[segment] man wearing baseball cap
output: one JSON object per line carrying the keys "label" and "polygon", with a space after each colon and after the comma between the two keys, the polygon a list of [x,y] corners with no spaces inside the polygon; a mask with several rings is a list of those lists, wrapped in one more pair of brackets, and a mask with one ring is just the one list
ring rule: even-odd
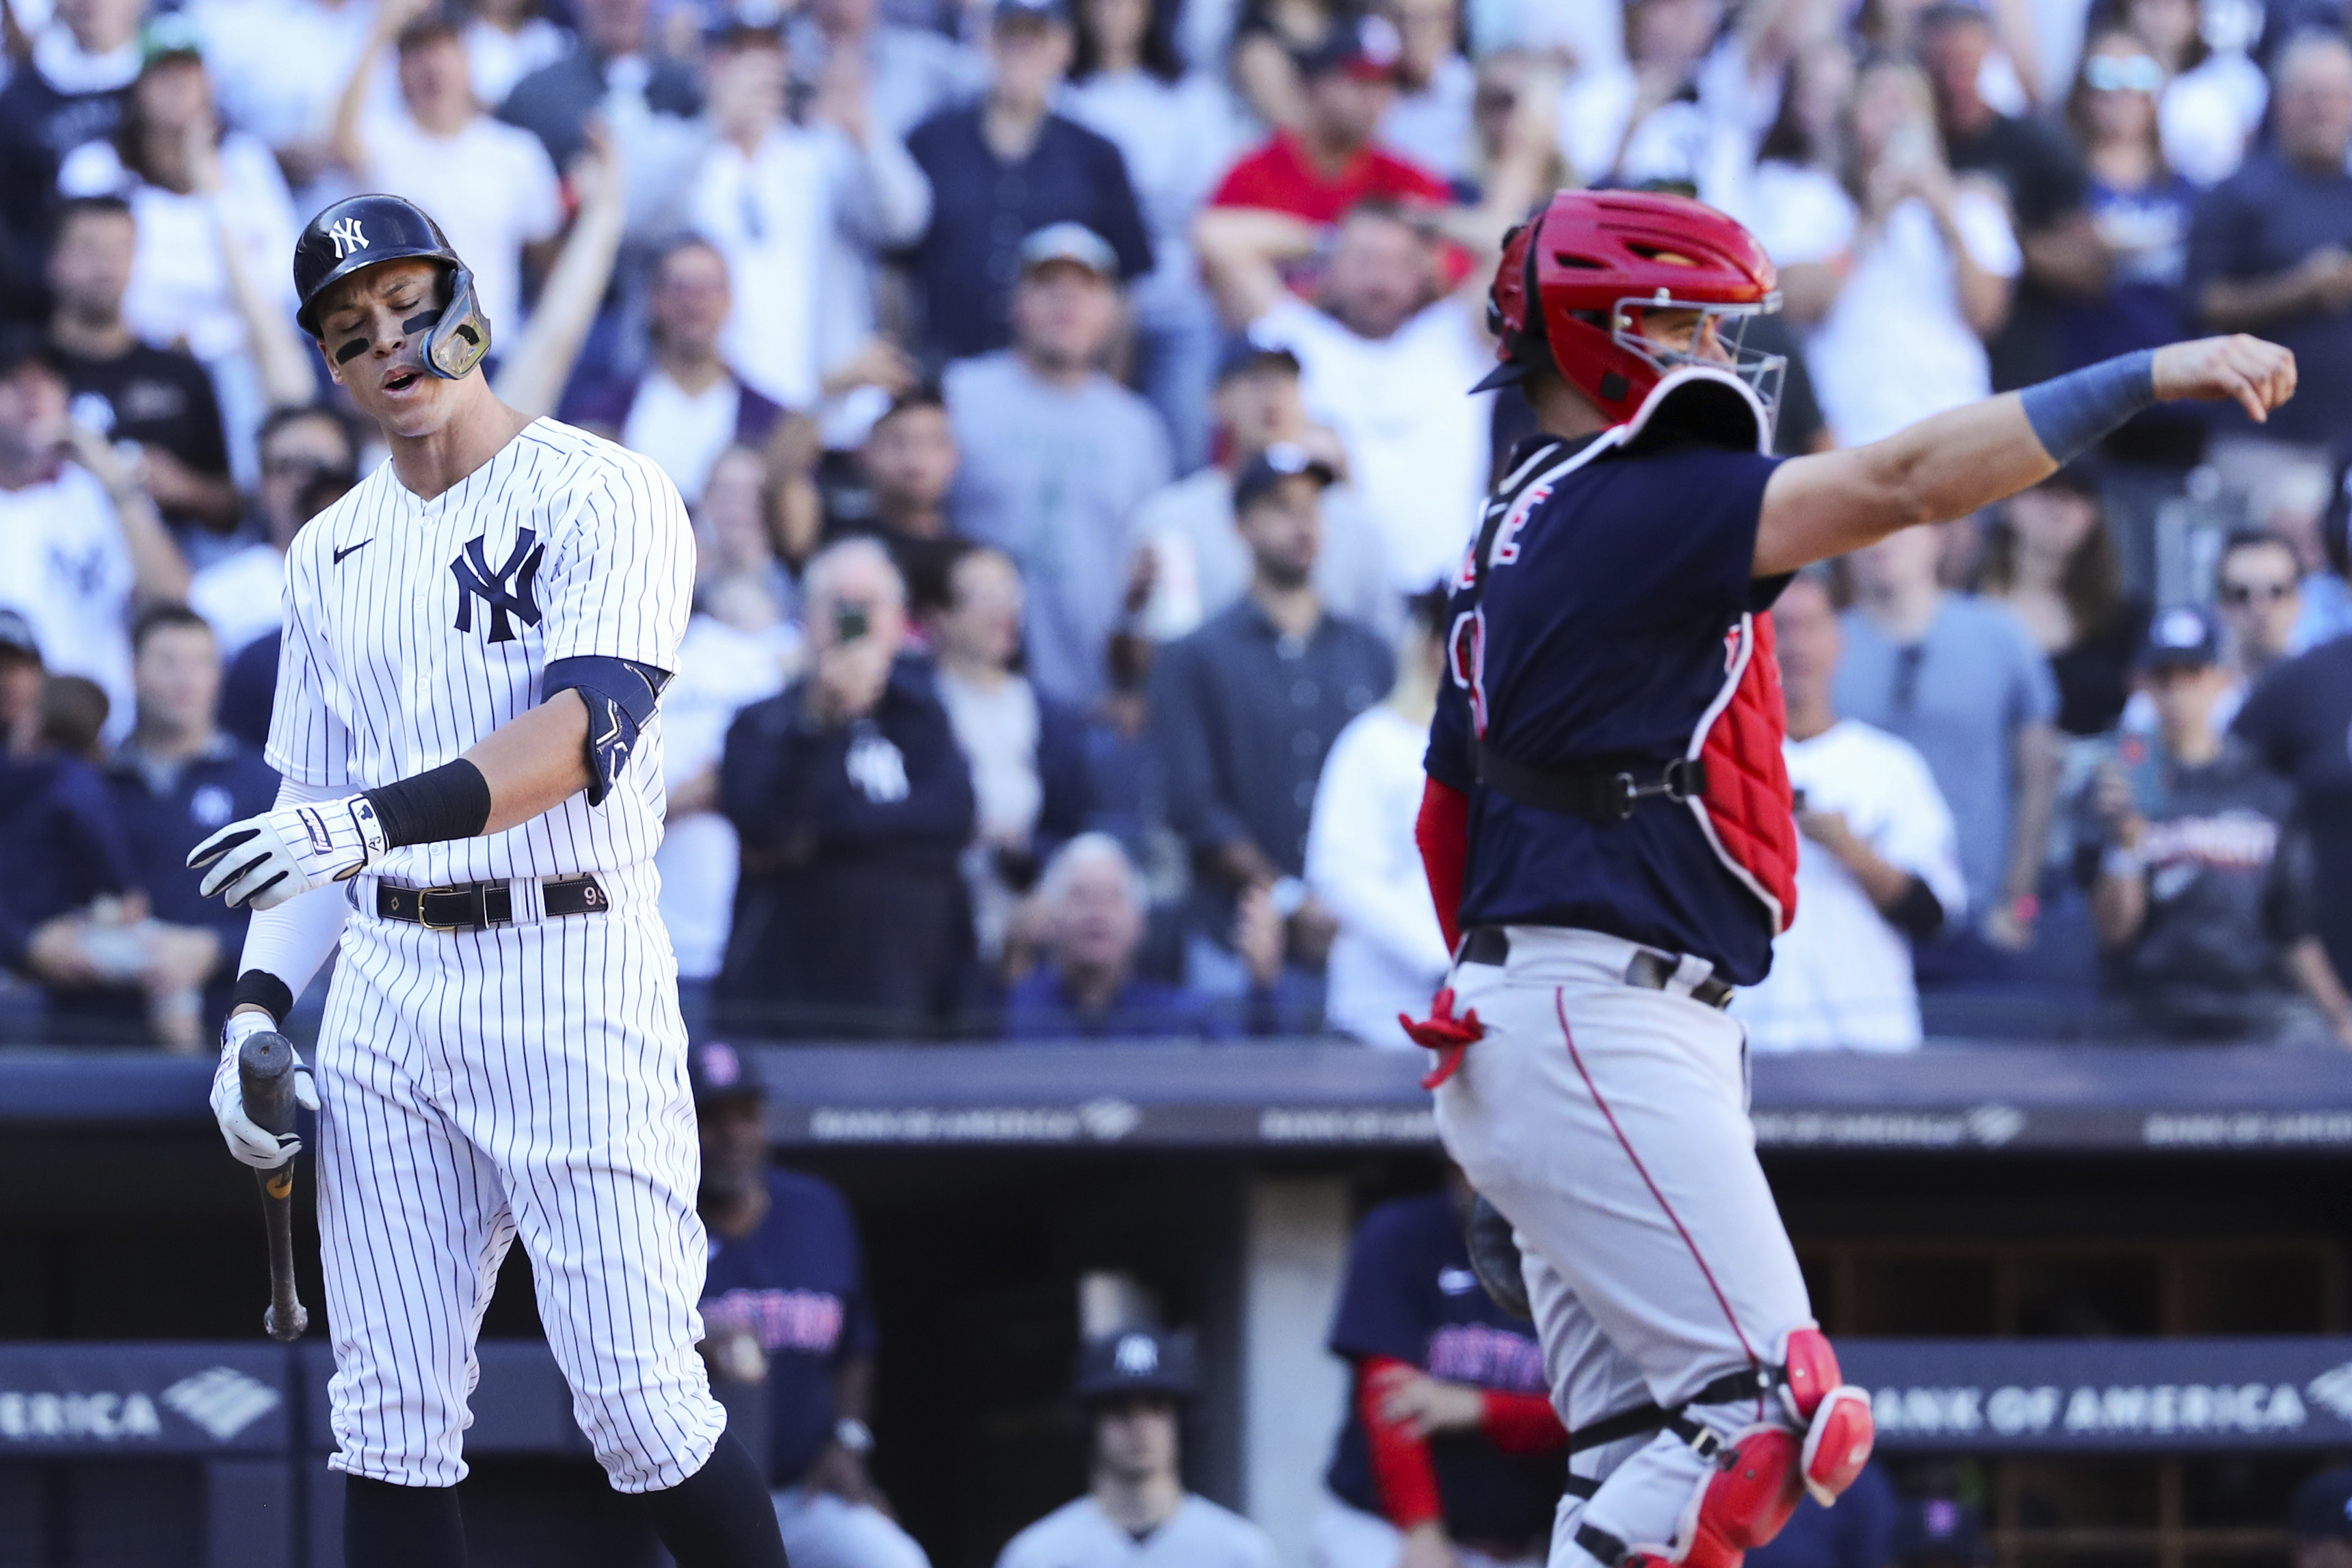
{"label": "man wearing baseball cap", "polygon": [[876,1439],[866,1424],[877,1338],[854,1217],[838,1189],[816,1177],[775,1167],[768,1160],[765,1093],[754,1064],[724,1041],[705,1040],[690,1048],[688,1071],[700,1128],[703,1165],[698,1206],[709,1238],[709,1262],[700,1309],[707,1333],[700,1348],[715,1381],[766,1385],[769,1475],[781,1532],[793,1563],[835,1568],[929,1568],[922,1548],[896,1523],[866,1467]]}
{"label": "man wearing baseball cap", "polygon": [[1256,1524],[1184,1489],[1181,1470],[1181,1418],[1195,1387],[1195,1346],[1190,1332],[1169,1333],[1137,1328],[1088,1339],[1082,1348],[1074,1396],[1091,1427],[1093,1454],[1089,1492],[1030,1525],[1013,1539],[997,1561],[997,1568],[1275,1568],[1272,1542]]}
{"label": "man wearing baseball cap", "polygon": [[2309,924],[2310,880],[2306,856],[2294,829],[2294,792],[2240,741],[2214,735],[2211,709],[2231,686],[2222,625],[2206,607],[2179,604],[2154,616],[2139,660],[2139,682],[2158,711],[2155,737],[2126,736],[2116,757],[2102,765],[2085,799],[2086,819],[2078,836],[2106,973],[2135,1028],[2182,1039],[2214,1040],[2352,1040],[2352,1005]]}

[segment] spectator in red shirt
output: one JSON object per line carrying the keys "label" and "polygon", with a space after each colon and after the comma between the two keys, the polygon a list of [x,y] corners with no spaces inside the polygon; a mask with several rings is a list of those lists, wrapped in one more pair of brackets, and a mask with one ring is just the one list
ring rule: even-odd
{"label": "spectator in red shirt", "polygon": [[1451,204],[1451,190],[1441,176],[1372,144],[1381,120],[1395,96],[1402,49],[1396,26],[1384,16],[1367,16],[1336,27],[1325,42],[1297,57],[1306,112],[1297,131],[1277,131],[1266,143],[1234,165],[1211,200],[1212,206],[1268,209],[1327,226],[1366,200]]}

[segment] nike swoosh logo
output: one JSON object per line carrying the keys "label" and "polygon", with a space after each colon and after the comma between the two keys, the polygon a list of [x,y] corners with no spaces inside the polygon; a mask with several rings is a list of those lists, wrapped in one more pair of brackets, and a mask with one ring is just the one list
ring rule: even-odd
{"label": "nike swoosh logo", "polygon": [[348,547],[333,549],[332,554],[333,564],[339,565],[347,557],[372,542],[372,538],[364,539]]}

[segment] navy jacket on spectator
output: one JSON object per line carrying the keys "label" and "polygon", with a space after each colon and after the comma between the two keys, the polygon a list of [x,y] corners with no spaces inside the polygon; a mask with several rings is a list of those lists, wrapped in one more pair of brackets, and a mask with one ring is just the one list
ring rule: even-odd
{"label": "navy jacket on spectator", "polygon": [[1323,759],[1341,727],[1386,694],[1393,676],[1393,654],[1379,636],[1354,622],[1326,614],[1305,639],[1282,634],[1254,600],[1246,597],[1188,636],[1160,650],[1151,678],[1150,709],[1161,762],[1169,823],[1199,856],[1239,839],[1251,841],[1286,875],[1301,874],[1305,841]]}
{"label": "navy jacket on spectator", "polygon": [[1180,986],[1130,977],[1109,1006],[1098,1013],[1082,1013],[1068,997],[1057,967],[1049,961],[1041,965],[1011,989],[1005,1003],[1002,1028],[1007,1040],[1024,1043],[1114,1039],[1223,1039],[1243,1033],[1238,1017]]}
{"label": "navy jacket on spectator", "polygon": [[805,682],[741,711],[729,730],[719,771],[721,809],[742,838],[742,873],[719,998],[731,1027],[746,1035],[823,1037],[905,1034],[950,1013],[971,936],[968,904],[957,860],[973,833],[974,800],[968,768],[923,665],[902,658],[873,715],[849,726],[823,727],[807,716]]}
{"label": "navy jacket on spectator", "polygon": [[1018,273],[1018,248],[1027,235],[1055,223],[1077,222],[1097,234],[1117,251],[1123,277],[1131,281],[1152,269],[1151,245],[1122,157],[1112,141],[1058,115],[1048,115],[1027,158],[1016,165],[1002,163],[984,139],[980,108],[947,110],[921,123],[908,138],[908,150],[929,180],[935,199],[929,229],[910,251],[914,275],[927,309],[928,340],[944,359],[966,358],[1005,347],[1010,340],[1009,301]]}
{"label": "navy jacket on spectator", "polygon": [[16,319],[41,320],[47,309],[46,254],[60,164],[65,155],[82,144],[113,136],[121,121],[127,87],[77,93],[59,90],[30,60],[19,63],[0,91],[0,313]]}
{"label": "navy jacket on spectator", "polygon": [[[583,41],[563,57],[521,78],[498,110],[498,118],[538,134],[558,169],[565,169],[584,147],[584,122],[606,98],[608,59]],[[653,59],[645,88],[646,103],[656,113],[683,118],[698,114],[701,105],[691,68],[672,58]]]}
{"label": "navy jacket on spectator", "polygon": [[257,751],[266,747],[274,699],[279,659],[281,632],[274,630],[248,644],[230,660],[224,677],[217,720],[224,730]]}
{"label": "navy jacket on spectator", "polygon": [[132,885],[131,855],[103,779],[93,768],[77,759],[52,755],[13,758],[0,755],[0,964],[21,969],[31,936],[47,921],[83,908],[100,895],[122,893]]}
{"label": "navy jacket on spectator", "polygon": [[268,811],[275,801],[280,780],[256,750],[222,733],[203,755],[175,767],[147,764],[128,746],[116,758],[105,776],[130,855],[131,885],[147,894],[152,915],[167,924],[211,927],[222,941],[222,967],[205,997],[208,1019],[224,1016],[250,913],[200,895],[201,873],[187,868],[186,857],[198,842],[226,823]]}
{"label": "navy jacket on spectator", "polygon": [[[2352,246],[2352,173],[2309,174],[2266,152],[2252,155],[2237,172],[2205,193],[2195,212],[2188,247],[2187,288],[2193,310],[2207,284],[2218,279],[2250,280],[2288,272],[2322,246]],[[2298,373],[2297,395],[2258,427],[2232,404],[2211,405],[2217,430],[2257,433],[2273,440],[2319,444],[2342,443],[2352,428],[2352,313],[2338,310],[2286,318],[2265,323],[2260,335],[2294,351]]]}

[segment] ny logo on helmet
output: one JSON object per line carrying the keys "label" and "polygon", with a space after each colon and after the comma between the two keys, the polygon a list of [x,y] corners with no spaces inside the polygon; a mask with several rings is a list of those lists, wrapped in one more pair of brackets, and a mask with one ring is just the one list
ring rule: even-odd
{"label": "ny logo on helmet", "polygon": [[348,217],[331,225],[328,236],[335,243],[337,260],[345,259],[353,250],[368,248],[369,243],[362,231],[360,220],[355,217]]}

